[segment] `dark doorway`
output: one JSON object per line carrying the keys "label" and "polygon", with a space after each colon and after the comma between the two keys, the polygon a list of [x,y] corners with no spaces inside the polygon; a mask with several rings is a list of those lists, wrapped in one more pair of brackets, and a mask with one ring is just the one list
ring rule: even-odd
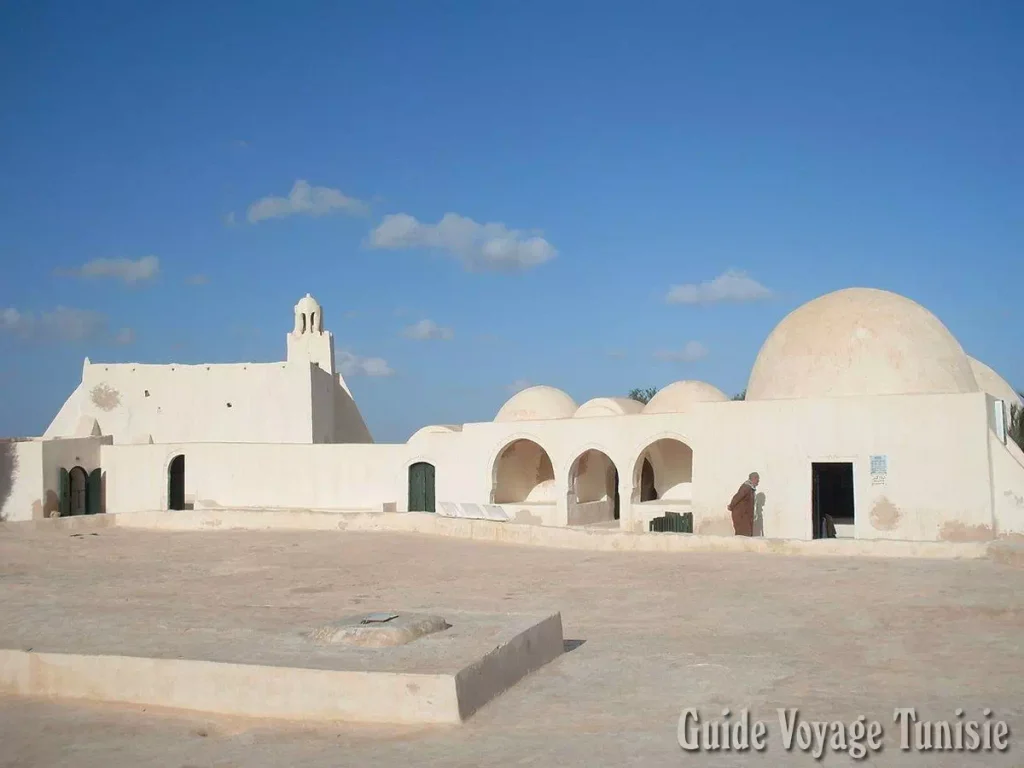
{"label": "dark doorway", "polygon": [[657,499],[657,492],[655,486],[655,479],[653,467],[649,460],[646,457],[643,462],[641,472],[640,495],[640,501],[643,502]]}
{"label": "dark doorway", "polygon": [[97,468],[90,472],[88,477],[86,506],[87,508],[87,514],[100,514],[103,510],[103,482],[101,469]]}
{"label": "dark doorway", "polygon": [[408,511],[414,511],[435,512],[435,467],[431,464],[424,462],[418,462],[409,467],[409,498]]}
{"label": "dark doorway", "polygon": [[619,477],[617,468],[613,469],[614,496],[613,519],[618,520],[620,519],[620,505],[619,482]]}
{"label": "dark doorway", "polygon": [[170,463],[168,471],[168,508],[171,510],[185,510],[185,459],[184,455],[179,455],[174,457]]}
{"label": "dark doorway", "polygon": [[836,526],[843,528],[854,525],[855,519],[855,506],[853,472],[853,464],[849,462],[812,463],[812,511],[813,539],[834,538],[837,534]]}
{"label": "dark doorway", "polygon": [[87,494],[88,476],[86,472],[82,467],[76,466],[69,471],[69,487],[70,507],[68,513],[73,516],[87,514]]}

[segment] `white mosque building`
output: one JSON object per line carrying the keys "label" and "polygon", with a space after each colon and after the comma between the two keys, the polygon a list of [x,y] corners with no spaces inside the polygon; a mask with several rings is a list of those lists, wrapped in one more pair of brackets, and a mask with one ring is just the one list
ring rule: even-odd
{"label": "white mosque building", "polygon": [[1015,391],[993,370],[971,358],[936,316],[909,299],[882,290],[854,288],[825,295],[794,310],[770,333],[753,365],[744,401],[733,401],[709,383],[682,380],[662,389],[648,404],[607,396],[578,405],[565,391],[533,386],[509,398],[491,422],[423,427],[403,444],[374,444],[344,379],[335,369],[333,337],[325,329],[321,306],[308,295],[298,302],[284,363],[215,365],[92,364],[86,359],[81,381],[40,439],[0,442],[0,516],[12,522],[60,515],[191,509],[251,509],[444,513],[484,510],[514,525],[617,527],[629,532],[648,533],[652,520],[676,512],[691,520],[694,535],[732,535],[727,503],[750,471],[759,471],[756,533],[771,538],[810,539],[823,535],[826,514],[840,537],[926,541],[981,541],[1024,534],[1024,453],[1006,436],[1010,406],[1021,403]]}

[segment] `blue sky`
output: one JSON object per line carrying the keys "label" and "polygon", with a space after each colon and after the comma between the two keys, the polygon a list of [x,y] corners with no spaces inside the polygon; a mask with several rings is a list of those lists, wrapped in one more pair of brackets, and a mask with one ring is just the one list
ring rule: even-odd
{"label": "blue sky", "polygon": [[293,304],[308,291],[320,300],[358,402],[377,440],[402,440],[423,424],[489,420],[519,382],[563,387],[578,401],[693,377],[739,392],[765,336],[788,311],[825,292],[854,285],[891,289],[923,303],[946,323],[969,352],[1024,388],[1021,287],[1024,282],[1024,6],[1016,2],[539,2],[235,3],[8,2],[0,11],[0,435],[39,434],[77,383],[82,360],[192,363],[282,360]]}

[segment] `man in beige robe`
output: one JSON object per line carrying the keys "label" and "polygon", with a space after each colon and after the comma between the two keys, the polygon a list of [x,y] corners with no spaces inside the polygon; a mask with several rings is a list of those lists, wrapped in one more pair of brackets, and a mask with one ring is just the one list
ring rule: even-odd
{"label": "man in beige robe", "polygon": [[753,537],[753,530],[755,499],[755,493],[759,480],[759,474],[755,472],[750,474],[748,480],[742,484],[729,503],[728,508],[732,515],[735,535]]}

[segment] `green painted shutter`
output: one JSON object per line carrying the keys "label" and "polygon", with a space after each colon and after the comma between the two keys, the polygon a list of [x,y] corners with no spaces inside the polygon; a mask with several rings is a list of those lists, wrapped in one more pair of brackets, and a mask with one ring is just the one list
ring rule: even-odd
{"label": "green painted shutter", "polygon": [[69,516],[71,509],[70,486],[70,480],[68,471],[64,468],[60,468],[59,473],[59,513],[61,517]]}
{"label": "green painted shutter", "polygon": [[435,513],[435,469],[433,465],[429,464],[424,464],[424,483],[425,487],[424,489],[425,501],[424,508],[426,512]]}
{"label": "green painted shutter", "polygon": [[101,469],[97,468],[92,471],[89,475],[87,483],[86,514],[98,514],[102,512],[102,476]]}

